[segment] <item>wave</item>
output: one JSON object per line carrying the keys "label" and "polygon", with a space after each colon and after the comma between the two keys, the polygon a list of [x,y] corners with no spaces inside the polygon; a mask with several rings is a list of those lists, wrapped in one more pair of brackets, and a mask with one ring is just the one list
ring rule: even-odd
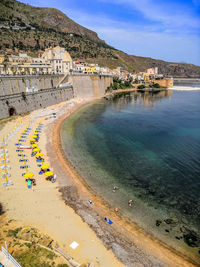
{"label": "wave", "polygon": [[175,86],[171,88],[167,88],[170,90],[187,91],[193,91],[200,90],[200,87],[196,87],[186,86]]}

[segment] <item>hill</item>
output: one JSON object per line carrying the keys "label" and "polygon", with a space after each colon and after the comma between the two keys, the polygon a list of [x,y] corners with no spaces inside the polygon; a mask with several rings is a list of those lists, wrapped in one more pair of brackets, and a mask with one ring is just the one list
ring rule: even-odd
{"label": "hill", "polygon": [[60,11],[53,8],[43,8],[35,7],[12,0],[1,0],[0,5],[0,33],[1,37],[0,48],[0,53],[8,52],[15,53],[22,51],[36,56],[38,50],[43,50],[47,47],[58,45],[66,48],[73,58],[84,59],[90,62],[98,63],[103,66],[109,66],[110,68],[114,68],[120,66],[129,71],[142,71],[149,67],[158,66],[159,72],[168,75],[183,77],[200,77],[200,67],[190,64],[167,62],[150,58],[131,55],[129,55],[110,46],[100,39],[96,33],[76,23]]}

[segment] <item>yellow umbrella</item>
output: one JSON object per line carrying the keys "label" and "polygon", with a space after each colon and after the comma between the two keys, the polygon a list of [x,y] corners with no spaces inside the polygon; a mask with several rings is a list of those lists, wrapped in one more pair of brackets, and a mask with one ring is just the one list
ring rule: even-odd
{"label": "yellow umbrella", "polygon": [[33,135],[32,138],[37,139],[39,137],[37,135]]}
{"label": "yellow umbrella", "polygon": [[40,148],[34,148],[33,151],[35,152],[39,152],[40,150]]}
{"label": "yellow umbrella", "polygon": [[38,144],[32,144],[33,149],[34,148],[38,147]]}
{"label": "yellow umbrella", "polygon": [[36,141],[33,137],[31,140],[30,138],[30,142],[35,142]]}
{"label": "yellow umbrella", "polygon": [[34,156],[39,157],[43,156],[43,153],[38,153]]}
{"label": "yellow umbrella", "polygon": [[48,169],[49,167],[49,165],[47,164],[43,164],[41,167],[41,169]]}
{"label": "yellow umbrella", "polygon": [[24,176],[26,178],[31,178],[35,175],[33,173],[29,172],[27,173],[25,173]]}
{"label": "yellow umbrella", "polygon": [[51,171],[46,172],[44,173],[47,177],[52,176],[55,174]]}
{"label": "yellow umbrella", "polygon": [[39,135],[39,133],[38,132],[34,132],[33,135]]}

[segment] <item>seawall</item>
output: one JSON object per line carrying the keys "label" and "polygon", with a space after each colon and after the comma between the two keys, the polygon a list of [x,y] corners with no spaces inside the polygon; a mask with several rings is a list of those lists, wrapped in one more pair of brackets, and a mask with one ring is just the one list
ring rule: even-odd
{"label": "seawall", "polygon": [[[113,82],[112,77],[107,75],[85,75],[78,74],[74,75],[69,75],[64,78],[64,75],[42,75],[38,76],[34,75],[24,76],[12,76],[0,77],[0,119],[6,118],[13,115],[18,114],[22,114],[27,112],[59,103],[63,102],[75,97],[83,97],[103,96],[107,87]],[[70,82],[73,85],[69,86],[65,86],[61,88],[55,88],[62,79],[62,83]],[[39,91],[32,93],[27,93],[27,88],[35,88]]]}
{"label": "seawall", "polygon": [[73,88],[71,87],[67,87],[69,88],[53,89],[48,89],[33,93],[29,93],[22,95],[21,93],[19,94],[8,95],[6,96],[0,97],[0,119],[9,117],[10,116],[14,115],[21,114],[38,109],[43,108],[62,102],[66,101],[74,97]]}
{"label": "seawall", "polygon": [[86,97],[99,96],[103,96],[105,93],[105,91],[107,88],[113,81],[113,77],[108,75],[89,75],[78,74],[74,75],[70,75],[68,78],[68,82],[72,82],[71,83],[73,86],[74,92],[74,96],[77,97]]}
{"label": "seawall", "polygon": [[34,87],[38,89],[39,90],[43,90],[56,87],[59,81],[64,75],[29,75],[25,76],[10,76],[0,77],[0,96],[11,95],[20,93],[25,92],[27,87],[29,88]]}

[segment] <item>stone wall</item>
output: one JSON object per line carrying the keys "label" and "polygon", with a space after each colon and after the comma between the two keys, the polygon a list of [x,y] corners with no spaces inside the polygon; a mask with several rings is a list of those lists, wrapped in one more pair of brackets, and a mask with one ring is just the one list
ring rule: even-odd
{"label": "stone wall", "polygon": [[171,88],[173,87],[173,79],[167,78],[159,80],[153,80],[154,83],[158,83],[159,85],[164,87]]}
{"label": "stone wall", "polygon": [[0,96],[2,96],[14,94],[18,94],[24,92],[26,92],[26,87],[30,87],[28,88],[35,87],[39,89],[37,90],[43,90],[55,87],[63,76],[64,75],[30,75],[28,76],[8,76],[0,77]]}
{"label": "stone wall", "polygon": [[69,88],[54,89],[50,89],[42,90],[38,92],[34,93],[26,93],[22,94],[22,93],[4,96],[0,96],[0,119],[8,117],[12,115],[25,113],[34,110],[47,107],[58,103],[66,101],[74,97],[73,88],[71,87],[67,87]]}
{"label": "stone wall", "polygon": [[[63,83],[67,82],[71,82],[72,86],[70,87],[58,88],[54,88],[65,75],[61,75],[19,76],[12,76],[0,77],[0,119],[16,114],[20,114],[59,103],[70,99],[74,97],[90,97],[103,96],[107,87],[113,82],[112,77],[107,75],[84,75],[78,74],[66,76],[62,82]],[[30,93],[26,93],[26,87],[32,88],[33,86],[38,88],[40,90],[38,92]]]}
{"label": "stone wall", "polygon": [[72,86],[73,86],[74,92],[75,97],[86,97],[99,96],[103,96],[105,93],[105,91],[107,88],[113,81],[113,80],[112,76],[104,75],[85,75],[77,74],[75,75],[71,75],[66,78],[67,79],[62,82],[71,82]]}

